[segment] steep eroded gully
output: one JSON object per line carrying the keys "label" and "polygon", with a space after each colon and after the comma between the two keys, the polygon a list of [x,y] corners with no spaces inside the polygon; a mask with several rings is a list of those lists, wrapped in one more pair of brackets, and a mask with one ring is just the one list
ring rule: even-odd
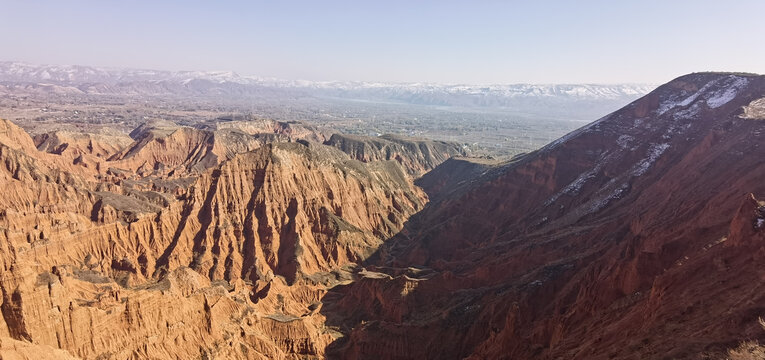
{"label": "steep eroded gully", "polygon": [[[2,215],[8,225],[2,232],[4,274],[0,283],[3,293],[1,336],[27,341],[41,349],[50,345],[82,358],[163,358],[212,356],[222,358],[322,358],[327,344],[338,334],[324,326],[319,299],[334,284],[349,280],[353,264],[366,258],[385,238],[395,233],[409,216],[421,208],[426,198],[397,165],[381,162],[363,164],[328,146],[307,143],[269,144],[255,151],[238,155],[203,173],[184,190],[162,208],[146,206],[130,192],[90,196],[87,189],[73,189],[46,174],[40,187],[55,186],[82,198],[74,209],[84,208],[80,215],[65,208],[50,207],[50,212],[21,214],[10,210]],[[26,172],[40,172],[36,164],[44,162],[46,157],[33,152]],[[12,176],[2,179],[10,186],[22,185]],[[38,187],[26,188],[29,197],[38,196]],[[53,223],[57,227],[38,228],[38,224]],[[30,238],[31,231],[42,235]]]}

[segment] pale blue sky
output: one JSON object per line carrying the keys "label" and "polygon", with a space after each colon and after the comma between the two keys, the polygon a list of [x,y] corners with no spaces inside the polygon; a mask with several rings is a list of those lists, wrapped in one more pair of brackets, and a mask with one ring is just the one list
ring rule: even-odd
{"label": "pale blue sky", "polygon": [[762,25],[765,1],[642,0],[638,1],[399,1],[395,0],[377,1],[84,1],[0,0],[0,60],[14,60],[47,64],[74,64],[178,70],[231,70],[244,74],[291,79],[463,83],[567,83],[664,82],[685,73],[708,70],[743,71],[765,73],[765,29]]}

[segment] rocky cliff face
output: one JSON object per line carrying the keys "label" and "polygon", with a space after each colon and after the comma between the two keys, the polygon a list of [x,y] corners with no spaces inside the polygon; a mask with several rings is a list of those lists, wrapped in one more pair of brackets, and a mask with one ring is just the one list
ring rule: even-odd
{"label": "rocky cliff face", "polygon": [[[0,141],[0,184],[5,188],[0,216],[0,287],[2,291],[1,354],[26,358],[33,356],[97,358],[322,358],[326,348],[340,333],[327,326],[320,300],[329,288],[354,278],[358,264],[370,256],[383,241],[399,231],[409,217],[424,206],[427,196],[409,180],[403,168],[393,161],[360,162],[334,148],[311,142],[272,142],[280,138],[250,134],[228,129],[211,131],[172,127],[149,128],[135,133],[136,141],[121,149],[96,142],[98,138],[58,133],[38,138],[38,148],[29,136],[10,122],[3,122],[6,130]],[[69,152],[96,157],[101,164],[96,172],[73,162]],[[251,148],[239,138],[255,139]],[[166,170],[147,164],[168,164]],[[109,165],[105,175],[97,172]]]}
{"label": "rocky cliff face", "polygon": [[431,170],[452,156],[463,156],[468,155],[468,150],[458,143],[438,141],[390,135],[384,135],[377,137],[368,137],[338,134],[333,134],[325,144],[335,147],[347,153],[353,158],[365,162],[385,160],[395,160],[405,168],[410,175],[418,177]]}
{"label": "rocky cliff face", "polygon": [[298,122],[285,122],[251,117],[247,116],[240,119],[235,117],[221,119],[215,123],[214,128],[218,130],[233,129],[252,135],[272,134],[286,137],[291,140],[306,140],[314,142],[325,142],[331,135],[331,131],[319,128]]}
{"label": "rocky cliff face", "polygon": [[203,175],[191,189],[180,231],[195,237],[174,246],[163,260],[172,268],[181,264],[210,275],[212,280],[242,278],[256,280],[277,275],[292,283],[300,276],[333,269],[340,266],[364,260],[386,239],[398,231],[410,215],[422,208],[425,201],[424,194],[407,182],[401,169],[392,163],[377,163],[365,166],[334,149],[319,145],[289,143],[268,145],[254,152],[239,155],[214,170]]}
{"label": "rocky cliff face", "polygon": [[130,137],[126,136],[79,133],[64,131],[56,131],[51,133],[39,134],[33,138],[38,150],[49,153],[61,155],[68,153],[73,160],[79,156],[84,155],[88,155],[100,158],[107,158],[119,152],[132,143],[133,141]]}
{"label": "rocky cliff face", "polygon": [[33,139],[39,151],[53,154],[60,155],[62,159],[84,168],[83,171],[100,172],[105,160],[118,153],[131,144],[134,141],[128,136],[93,134],[79,133],[64,131],[56,131],[50,133],[40,134],[34,137]]}

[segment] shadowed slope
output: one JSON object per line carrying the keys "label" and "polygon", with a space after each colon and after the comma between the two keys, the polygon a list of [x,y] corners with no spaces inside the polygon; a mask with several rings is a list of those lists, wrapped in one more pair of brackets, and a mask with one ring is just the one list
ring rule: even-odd
{"label": "shadowed slope", "polygon": [[[721,355],[744,338],[765,336],[756,324],[763,299],[758,285],[757,252],[763,245],[758,240],[757,215],[736,215],[746,195],[765,196],[765,149],[761,145],[765,122],[740,117],[743,108],[765,96],[765,80],[762,76],[706,73],[680,77],[628,106],[561,139],[540,150],[484,173],[472,184],[433,204],[411,219],[403,234],[385,244],[372,263],[395,277],[369,279],[336,290],[349,299],[331,310],[347,314],[341,325],[353,329],[347,339],[336,342],[336,351],[348,358],[418,358],[611,358],[696,357],[706,353]],[[414,266],[429,275],[418,276],[399,269]],[[729,247],[730,238],[742,238],[745,246]],[[756,231],[735,236],[740,225]]]}

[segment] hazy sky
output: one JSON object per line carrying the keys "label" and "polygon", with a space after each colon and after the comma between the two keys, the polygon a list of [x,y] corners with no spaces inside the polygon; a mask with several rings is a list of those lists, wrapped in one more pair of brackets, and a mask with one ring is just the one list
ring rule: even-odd
{"label": "hazy sky", "polygon": [[762,25],[765,1],[642,0],[624,1],[460,1],[376,0],[335,1],[327,0],[301,1],[70,1],[0,0],[0,59],[49,64],[73,64],[177,70],[232,70],[244,74],[290,79],[465,83],[565,83],[664,82],[684,73],[708,70],[743,71],[765,73],[765,29]]}

